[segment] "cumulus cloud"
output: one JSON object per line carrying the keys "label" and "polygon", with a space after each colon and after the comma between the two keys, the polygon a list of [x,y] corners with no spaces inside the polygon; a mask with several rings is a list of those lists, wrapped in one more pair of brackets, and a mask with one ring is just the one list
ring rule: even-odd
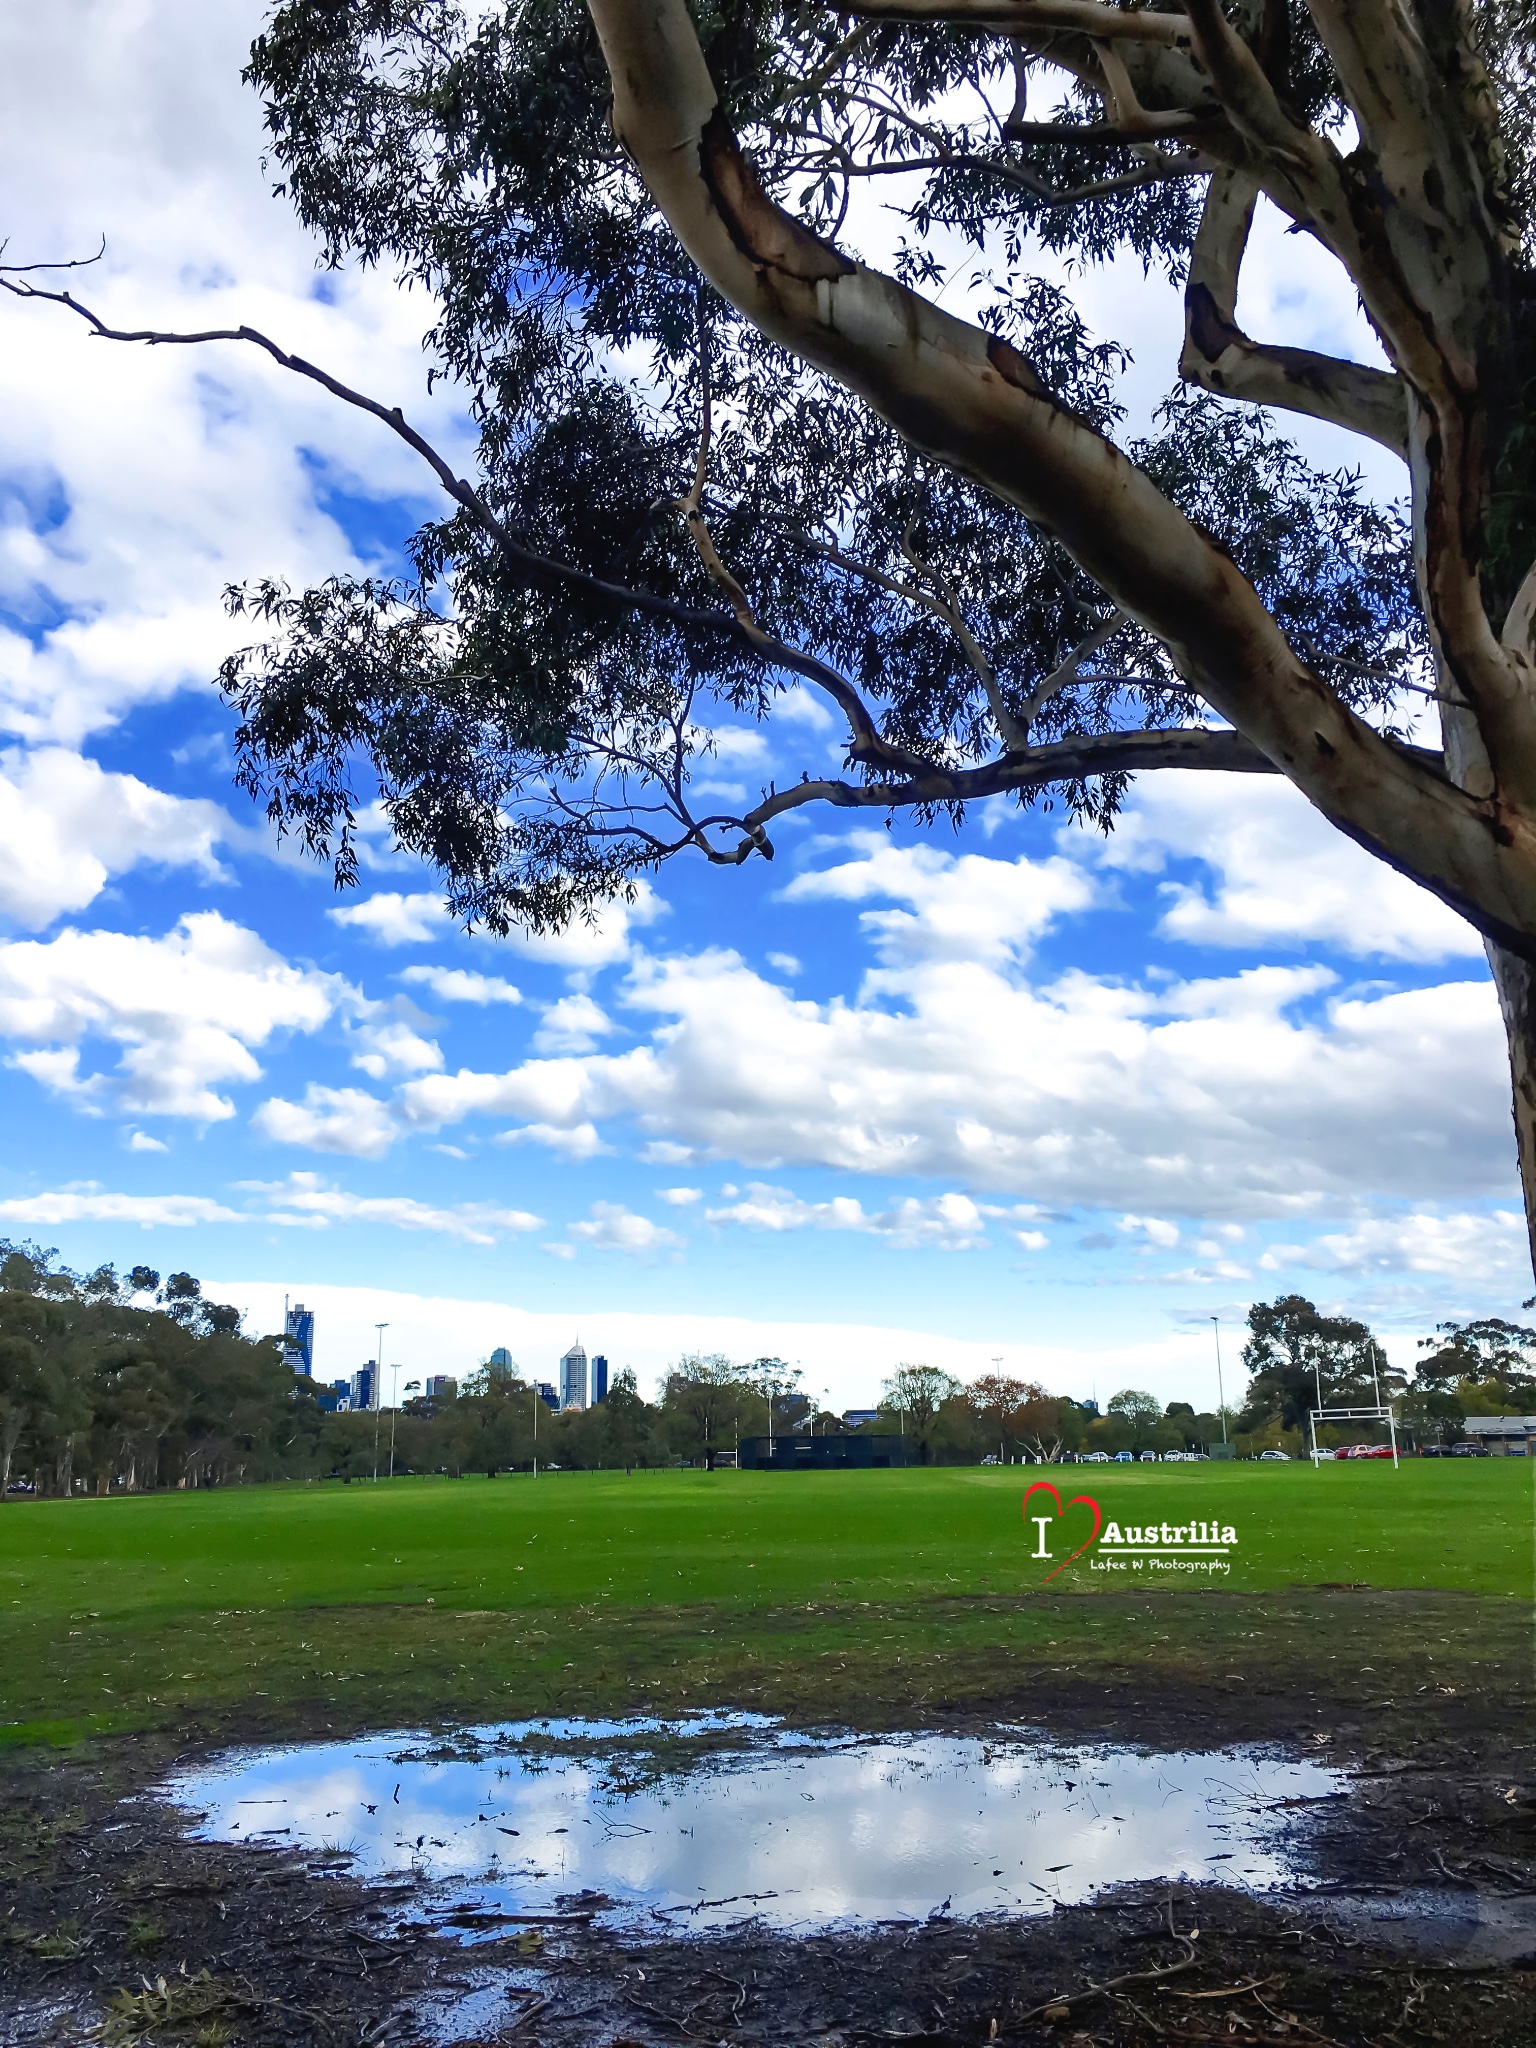
{"label": "cumulus cloud", "polygon": [[352,1088],[338,1089],[310,1083],[300,1104],[275,1096],[260,1105],[251,1119],[255,1129],[270,1140],[314,1150],[377,1159],[386,1153],[399,1133],[389,1105],[366,1091]]}
{"label": "cumulus cloud", "polygon": [[[137,351],[91,341],[81,322],[55,307],[9,305],[0,360],[0,405],[8,422],[9,514],[0,526],[0,591],[17,626],[0,633],[0,726],[32,741],[76,742],[141,705],[205,683],[247,629],[224,616],[222,585],[263,570],[301,584],[331,569],[364,567],[323,506],[325,484],[358,494],[432,496],[411,452],[246,347]],[[10,118],[0,139],[0,183],[17,198],[8,226],[13,260],[108,245],[84,295],[117,325],[210,328],[250,321],[352,381],[400,401],[457,447],[449,400],[426,400],[419,350],[422,307],[385,277],[339,272],[323,295],[314,289],[314,245],[262,172],[261,104],[240,82],[240,67],[267,9],[257,0],[214,7],[176,0],[145,9],[62,0],[6,21]]]}
{"label": "cumulus cloud", "polygon": [[0,754],[0,916],[27,930],[42,929],[63,913],[81,910],[95,900],[110,879],[141,864],[193,868],[210,881],[223,875],[214,849],[233,829],[225,811],[209,801],[171,796],[128,774],[110,773],[73,750],[47,746],[29,754],[14,748]]}
{"label": "cumulus cloud", "polygon": [[422,1035],[405,1018],[368,1016],[357,1028],[356,1035],[362,1049],[353,1054],[352,1064],[375,1080],[381,1080],[392,1074],[418,1073],[440,1069],[443,1064],[443,1055],[436,1042]]}
{"label": "cumulus cloud", "polygon": [[544,1123],[535,1123],[501,1132],[496,1138],[498,1144],[512,1145],[528,1143],[536,1144],[558,1153],[575,1163],[611,1150],[591,1122],[583,1122],[567,1126]]}
{"label": "cumulus cloud", "polygon": [[540,1052],[584,1052],[590,1050],[603,1038],[617,1028],[596,1002],[583,993],[564,997],[547,1008],[533,1039],[533,1047]]}
{"label": "cumulus cloud", "polygon": [[479,1245],[493,1244],[500,1236],[523,1234],[543,1227],[543,1219],[531,1213],[484,1203],[438,1206],[399,1196],[361,1197],[331,1185],[312,1173],[294,1172],[281,1182],[244,1182],[240,1186],[264,1198],[263,1221],[323,1228],[333,1223],[372,1223],[414,1232],[434,1232]]}
{"label": "cumulus cloud", "polygon": [[1203,878],[1174,877],[1161,885],[1167,905],[1158,929],[1169,938],[1206,946],[1249,949],[1296,948],[1322,943],[1352,956],[1417,961],[1481,957],[1482,942],[1472,927],[1432,896],[1347,840],[1283,779],[1172,772],[1142,778],[1108,839],[1069,828],[1060,845],[1106,870],[1160,875],[1178,863],[1199,862],[1208,872]]}
{"label": "cumulus cloud", "polygon": [[702,1198],[702,1190],[680,1186],[658,1190],[658,1199],[673,1207],[682,1208],[690,1206]]}
{"label": "cumulus cloud", "polygon": [[1266,1272],[1294,1265],[1327,1273],[1371,1275],[1398,1273],[1440,1276],[1483,1286],[1529,1282],[1530,1257],[1524,1216],[1515,1210],[1497,1209],[1481,1212],[1440,1212],[1416,1208],[1408,1213],[1367,1215],[1341,1231],[1323,1233],[1305,1244],[1272,1245],[1257,1263]]}
{"label": "cumulus cloud", "polygon": [[399,978],[408,983],[426,986],[439,1001],[486,1006],[496,1004],[521,1005],[524,999],[519,989],[505,980],[471,971],[438,966],[422,965],[404,969]]}
{"label": "cumulus cloud", "polygon": [[357,903],[331,909],[326,915],[339,926],[360,931],[376,944],[387,947],[426,943],[438,937],[450,921],[443,898],[428,892],[409,893],[381,891]]}
{"label": "cumulus cloud", "polygon": [[879,1213],[866,1212],[858,1198],[838,1197],[815,1203],[796,1197],[790,1190],[763,1183],[752,1183],[738,1202],[705,1212],[705,1221],[776,1232],[809,1228],[883,1236],[900,1246],[923,1246],[946,1250],[967,1250],[987,1245],[981,1209],[970,1197],[952,1192],[926,1198],[904,1197]]}
{"label": "cumulus cloud", "polygon": [[957,960],[1000,965],[1026,956],[1036,939],[1061,915],[1086,909],[1094,897],[1094,885],[1082,866],[1063,858],[1005,861],[974,855],[954,856],[928,846],[897,847],[880,834],[854,834],[859,857],[800,875],[783,892],[787,901],[861,901],[880,898],[906,907],[863,911],[859,920],[888,962]]}
{"label": "cumulus cloud", "polygon": [[884,970],[861,1001],[799,1001],[727,952],[637,961],[626,990],[628,1006],[657,1020],[649,1042],[621,1053],[529,1061],[500,1075],[466,1070],[410,1081],[398,1094],[403,1121],[432,1131],[470,1117],[509,1113],[558,1130],[632,1119],[651,1158],[667,1163],[732,1158],[756,1167],[817,1166],[863,1174],[926,1175],[1055,1205],[1078,1204],[1164,1218],[1286,1215],[1344,1196],[1498,1194],[1508,1186],[1504,1050],[1493,990],[1484,980],[1376,995],[1340,995],[1327,969],[1270,968],[1141,988],[1073,971],[1042,987],[988,965],[952,959]]}
{"label": "cumulus cloud", "polygon": [[[61,1094],[85,1097],[132,1114],[155,1114],[216,1121],[234,1116],[234,1106],[213,1084],[258,1079],[261,1071],[252,1051],[283,1031],[314,1032],[332,1013],[346,987],[335,977],[293,966],[250,931],[211,911],[188,914],[163,938],[67,928],[51,941],[17,941],[0,947],[0,1034],[40,1049],[17,1053],[12,1061]],[[81,1077],[81,1048],[97,1039],[122,1048],[115,1069]]]}
{"label": "cumulus cloud", "polygon": [[621,1204],[599,1201],[592,1205],[587,1219],[567,1225],[567,1233],[572,1239],[599,1247],[640,1254],[683,1246],[684,1240],[671,1230],[629,1210]]}

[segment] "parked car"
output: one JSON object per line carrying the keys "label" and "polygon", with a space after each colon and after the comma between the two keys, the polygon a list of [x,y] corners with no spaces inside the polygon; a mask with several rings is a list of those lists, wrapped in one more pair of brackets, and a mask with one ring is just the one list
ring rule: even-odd
{"label": "parked car", "polygon": [[1269,1449],[1259,1454],[1258,1462],[1290,1462],[1289,1454],[1277,1449]]}
{"label": "parked car", "polygon": [[1457,1457],[1488,1457],[1490,1453],[1486,1445],[1469,1440],[1457,1442],[1450,1447],[1451,1455]]}
{"label": "parked car", "polygon": [[1335,1460],[1350,1459],[1365,1454],[1370,1447],[1363,1444],[1358,1444],[1339,1448],[1334,1451],[1333,1456]]}
{"label": "parked car", "polygon": [[984,1466],[998,1466],[1002,1462],[998,1454],[992,1454],[990,1453],[983,1456],[980,1462]]}
{"label": "parked car", "polygon": [[1355,1454],[1358,1458],[1369,1459],[1391,1459],[1394,1455],[1392,1445],[1383,1445],[1365,1446],[1358,1448]]}
{"label": "parked car", "polygon": [[1453,1454],[1452,1447],[1444,1444],[1427,1444],[1419,1447],[1416,1455],[1423,1457],[1447,1457]]}
{"label": "parked car", "polygon": [[1084,1454],[1081,1462],[1101,1463],[1111,1461],[1110,1454],[1099,1452]]}
{"label": "parked car", "polygon": [[1123,1450],[1113,1454],[1113,1462],[1136,1462],[1136,1454],[1128,1450]]}

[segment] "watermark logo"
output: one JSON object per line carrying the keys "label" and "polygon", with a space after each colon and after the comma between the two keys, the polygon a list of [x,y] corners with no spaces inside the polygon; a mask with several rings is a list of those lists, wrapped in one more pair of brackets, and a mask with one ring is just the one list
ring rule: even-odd
{"label": "watermark logo", "polygon": [[[1030,1552],[1031,1560],[1050,1561],[1055,1554],[1047,1543],[1047,1531],[1072,1508],[1085,1506],[1092,1512],[1093,1526],[1087,1538],[1046,1575],[1041,1583],[1047,1583],[1096,1542],[1103,1524],[1102,1512],[1097,1501],[1086,1495],[1074,1496],[1064,1507],[1058,1489],[1048,1481],[1041,1480],[1031,1484],[1023,1498],[1022,1511],[1027,1530],[1033,1524],[1036,1539],[1035,1548]],[[1031,1499],[1040,1493],[1048,1494],[1055,1503],[1055,1515],[1030,1514]]]}
{"label": "watermark logo", "polygon": [[1099,1556],[1093,1560],[1090,1569],[1217,1576],[1229,1573],[1238,1542],[1235,1526],[1205,1519],[1178,1523],[1161,1522],[1132,1525],[1110,1521],[1103,1530]]}
{"label": "watermark logo", "polygon": [[[1031,1484],[1023,1498],[1022,1515],[1031,1538],[1030,1561],[1052,1564],[1040,1583],[1047,1583],[1097,1544],[1097,1553],[1088,1566],[1093,1571],[1220,1576],[1228,1573],[1239,1542],[1235,1526],[1212,1520],[1138,1523],[1105,1522],[1099,1503],[1089,1495],[1077,1495],[1064,1504],[1056,1486],[1042,1479]],[[1052,1538],[1060,1536],[1057,1526],[1075,1508],[1086,1508],[1092,1516],[1092,1527],[1085,1539],[1063,1557]],[[1040,1512],[1042,1493],[1055,1505],[1052,1513]]]}

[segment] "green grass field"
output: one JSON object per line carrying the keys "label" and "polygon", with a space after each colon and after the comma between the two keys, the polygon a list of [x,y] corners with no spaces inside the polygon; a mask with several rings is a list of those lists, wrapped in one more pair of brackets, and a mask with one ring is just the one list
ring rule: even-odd
{"label": "green grass field", "polygon": [[[641,1473],[279,1486],[119,1499],[7,1504],[0,1512],[0,1722],[13,1740],[222,1717],[276,1726],[293,1716],[357,1724],[715,1699],[805,1711],[900,1715],[933,1698],[980,1699],[1023,1657],[1058,1672],[1155,1668],[1169,1680],[1247,1659],[1296,1670],[1340,1661],[1316,1636],[1317,1587],[1357,1588],[1350,1653],[1401,1664],[1426,1626],[1463,1657],[1509,1662],[1531,1615],[1536,1460],[1384,1464],[1071,1468],[1050,1474],[1065,1496],[1086,1490],[1119,1522],[1215,1520],[1237,1529],[1234,1569],[1211,1588],[1106,1582],[1085,1557],[1045,1589],[1019,1510],[1029,1471],[963,1469],[835,1474]],[[1081,1509],[1052,1542],[1057,1558],[1088,1532]]]}

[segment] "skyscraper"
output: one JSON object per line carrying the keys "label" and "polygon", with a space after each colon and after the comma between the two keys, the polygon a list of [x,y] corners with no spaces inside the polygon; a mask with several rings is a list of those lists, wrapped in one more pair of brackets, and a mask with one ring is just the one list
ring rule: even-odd
{"label": "skyscraper", "polygon": [[371,1361],[352,1374],[350,1385],[350,1407],[353,1412],[371,1410],[377,1405],[378,1379],[375,1361]]}
{"label": "skyscraper", "polygon": [[428,1399],[448,1399],[456,1397],[458,1392],[458,1381],[456,1377],[447,1375],[432,1375],[425,1380],[425,1394]]}
{"label": "skyscraper", "polygon": [[584,1349],[577,1340],[560,1361],[560,1391],[562,1411],[586,1409],[587,1404],[588,1374],[588,1359]]}
{"label": "skyscraper", "polygon": [[285,1322],[282,1346],[285,1357],[296,1375],[313,1378],[315,1314],[299,1302],[290,1306],[285,1302]]}
{"label": "skyscraper", "polygon": [[605,1355],[597,1354],[592,1359],[592,1405],[596,1406],[605,1399],[608,1389],[608,1361]]}
{"label": "skyscraper", "polygon": [[488,1362],[490,1366],[507,1371],[515,1370],[515,1362],[509,1350],[502,1345],[492,1350],[489,1356]]}

